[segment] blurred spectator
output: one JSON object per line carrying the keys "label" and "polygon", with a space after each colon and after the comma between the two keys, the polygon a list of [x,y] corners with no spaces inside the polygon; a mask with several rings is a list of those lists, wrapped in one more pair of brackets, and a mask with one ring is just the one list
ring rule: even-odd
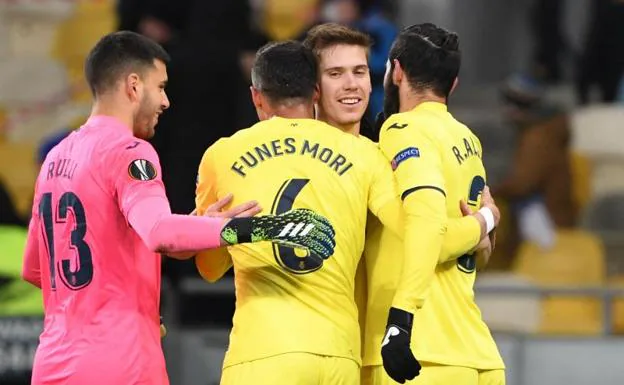
{"label": "blurred spectator", "polygon": [[562,78],[561,60],[561,56],[566,46],[562,31],[562,15],[564,4],[564,0],[535,0],[531,13],[531,29],[534,43],[533,54],[530,72],[535,78],[547,83],[556,83]]}
{"label": "blurred spectator", "polygon": [[[541,87],[530,78],[515,76],[504,85],[502,92],[505,102],[505,112],[507,120],[517,131],[516,144],[510,171],[502,182],[491,189],[496,198],[503,198],[510,204],[513,214],[510,241],[504,251],[506,260],[499,261],[504,268],[509,266],[523,235],[546,246],[553,242],[554,228],[568,228],[576,225],[577,212],[572,196],[572,183],[570,159],[570,133],[567,113],[544,102]],[[536,234],[535,229],[543,230]]]}
{"label": "blurred spectator", "polygon": [[156,41],[169,51],[176,42],[179,37],[179,32],[183,29],[186,22],[190,0],[180,0],[173,2],[162,0],[120,0],[117,2],[118,30],[128,30],[140,33],[151,38]]}
{"label": "blurred spectator", "polygon": [[616,100],[619,84],[624,68],[624,1],[618,0],[593,0],[588,31],[583,54],[582,54],[577,83],[579,103],[584,104],[589,103],[593,86],[597,86],[600,92],[600,101],[609,103]]}

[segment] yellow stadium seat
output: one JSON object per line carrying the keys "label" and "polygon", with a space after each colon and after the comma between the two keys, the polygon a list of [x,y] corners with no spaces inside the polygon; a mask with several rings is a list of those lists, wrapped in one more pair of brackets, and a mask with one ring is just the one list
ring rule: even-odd
{"label": "yellow stadium seat", "polygon": [[75,11],[69,19],[59,26],[53,51],[52,56],[62,62],[67,68],[73,91],[73,100],[80,101],[89,101],[91,96],[84,80],[83,68],[85,59],[90,50],[99,39],[106,34],[114,31],[116,27],[115,6],[115,0],[101,0],[99,1],[85,1],[77,2]]}
{"label": "yellow stadium seat", "polygon": [[30,213],[35,180],[37,171],[35,163],[35,149],[33,145],[4,142],[0,144],[0,177],[7,188],[19,213],[26,216]]}
{"label": "yellow stadium seat", "polygon": [[7,115],[6,110],[0,106],[0,143],[3,143],[6,139],[9,121]]}
{"label": "yellow stadium seat", "polygon": [[296,1],[288,0],[266,0],[264,5],[263,20],[262,24],[265,31],[271,40],[281,40],[292,39],[303,33],[307,22],[313,23],[312,17],[316,16],[316,8],[320,0],[300,0]]}
{"label": "yellow stadium seat", "polygon": [[[558,230],[556,244],[552,249],[544,250],[535,244],[527,243],[521,245],[514,267],[515,272],[530,279],[538,285],[548,287],[566,286],[570,287],[599,286],[605,283],[605,263],[604,248],[599,238],[590,233],[579,230]],[[542,298],[542,318],[539,330],[543,333],[552,334],[573,334],[586,335],[599,334],[602,329],[602,306],[600,300],[581,296],[568,296],[552,295]]]}
{"label": "yellow stadium seat", "polygon": [[591,163],[587,156],[573,151],[570,156],[572,179],[572,193],[573,199],[579,211],[582,212],[590,201],[592,196],[591,175]]}
{"label": "yellow stadium seat", "polygon": [[[615,334],[624,334],[624,296],[618,296],[613,302],[613,330]],[[624,289],[624,275],[619,275],[609,279],[609,285],[615,288]]]}

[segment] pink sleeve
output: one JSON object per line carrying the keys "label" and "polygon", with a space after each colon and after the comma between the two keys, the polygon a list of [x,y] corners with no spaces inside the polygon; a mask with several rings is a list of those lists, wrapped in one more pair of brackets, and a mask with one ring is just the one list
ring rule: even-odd
{"label": "pink sleeve", "polygon": [[39,217],[34,215],[31,220],[30,220],[26,245],[24,254],[22,272],[22,278],[28,282],[41,289],[41,271],[39,257],[39,236],[40,232]]}
{"label": "pink sleeve", "polygon": [[222,218],[199,217],[193,216],[172,214],[169,205],[160,173],[160,166],[157,154],[149,143],[137,139],[134,143],[125,147],[115,161],[116,165],[112,170],[119,207],[130,224],[150,250],[163,253],[183,252],[215,248],[221,246],[221,232],[224,222]]}
{"label": "pink sleeve", "polygon": [[150,250],[162,253],[169,253],[202,250],[221,247],[221,232],[225,219],[219,218],[171,214],[167,199],[163,197],[149,196],[145,199],[138,201],[130,208],[127,216],[127,220]]}

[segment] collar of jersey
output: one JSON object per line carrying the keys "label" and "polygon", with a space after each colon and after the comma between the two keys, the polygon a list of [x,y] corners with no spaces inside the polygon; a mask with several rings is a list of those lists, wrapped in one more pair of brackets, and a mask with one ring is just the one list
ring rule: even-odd
{"label": "collar of jersey", "polygon": [[121,131],[128,134],[128,135],[132,135],[132,130],[125,124],[116,118],[111,116],[103,115],[90,116],[85,125],[87,127],[107,127],[105,128]]}
{"label": "collar of jersey", "polygon": [[414,110],[415,111],[423,109],[429,110],[436,111],[446,112],[448,110],[446,104],[438,102],[428,101],[429,102],[424,102],[415,107]]}

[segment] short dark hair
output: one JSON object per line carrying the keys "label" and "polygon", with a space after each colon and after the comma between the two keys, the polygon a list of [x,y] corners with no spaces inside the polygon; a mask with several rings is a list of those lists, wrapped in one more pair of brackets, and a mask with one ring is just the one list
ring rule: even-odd
{"label": "short dark hair", "polygon": [[341,44],[359,46],[364,48],[368,51],[372,44],[372,40],[367,34],[340,24],[332,23],[326,23],[315,26],[307,33],[304,41],[304,45],[309,48],[319,57],[322,51],[328,48]]}
{"label": "short dark hair", "polygon": [[169,55],[159,44],[144,36],[130,31],[120,31],[106,35],[100,39],[87,56],[85,63],[85,76],[93,95],[98,95],[113,87],[120,77],[132,72],[139,73],[150,67],[154,67],[154,61],[159,60],[166,64],[170,59]]}
{"label": "short dark hair", "polygon": [[293,99],[311,100],[316,88],[318,70],[316,59],[312,51],[299,42],[290,40],[290,41],[269,43],[258,50],[252,70],[252,86],[263,93],[274,103],[281,103]]}
{"label": "short dark hair", "polygon": [[459,73],[461,62],[461,53],[459,49],[459,39],[457,34],[450,32],[431,23],[425,23],[410,26],[402,30],[397,37],[390,50],[389,57],[391,63],[397,59],[406,75],[410,86],[416,90],[431,89],[438,97],[448,97],[452,89],[454,81]]}

